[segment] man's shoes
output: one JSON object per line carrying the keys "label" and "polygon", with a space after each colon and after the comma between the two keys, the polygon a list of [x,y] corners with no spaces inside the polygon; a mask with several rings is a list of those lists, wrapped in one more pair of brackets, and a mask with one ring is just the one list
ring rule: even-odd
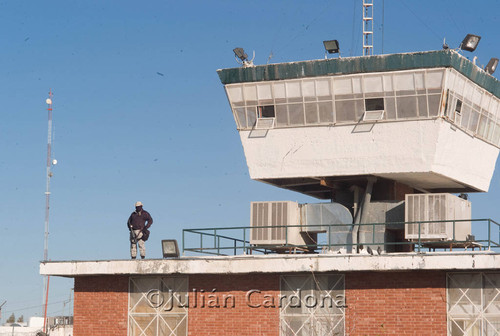
{"label": "man's shoes", "polygon": [[145,259],[145,256],[141,256],[141,259]]}
{"label": "man's shoes", "polygon": [[136,259],[136,257],[134,256],[132,256],[131,259]]}

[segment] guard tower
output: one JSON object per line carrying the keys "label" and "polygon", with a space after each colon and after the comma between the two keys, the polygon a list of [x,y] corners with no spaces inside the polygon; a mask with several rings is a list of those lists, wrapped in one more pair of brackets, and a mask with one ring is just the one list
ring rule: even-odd
{"label": "guard tower", "polygon": [[[241,140],[251,178],[280,187],[342,204],[352,215],[353,223],[374,222],[387,222],[390,214],[396,214],[393,221],[448,219],[445,208],[452,204],[460,204],[462,216],[470,216],[470,203],[464,205],[441,195],[449,193],[484,192],[488,191],[500,146],[500,85],[497,79],[454,50],[437,51],[329,59],[255,66],[218,70],[219,77],[225,88]],[[416,194],[432,194],[436,197],[422,199],[409,197]],[[412,239],[411,227],[405,231],[405,239]],[[352,231],[354,243],[359,234]],[[387,231],[379,239],[387,240]],[[403,239],[399,231],[394,239]],[[470,223],[464,234],[470,233]]]}

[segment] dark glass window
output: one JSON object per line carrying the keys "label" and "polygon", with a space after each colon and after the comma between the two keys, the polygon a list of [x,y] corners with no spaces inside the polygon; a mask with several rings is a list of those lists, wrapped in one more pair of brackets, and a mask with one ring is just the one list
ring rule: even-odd
{"label": "dark glass window", "polygon": [[275,116],[275,109],[274,105],[270,105],[266,106],[258,106],[259,119],[260,118],[274,118]]}
{"label": "dark glass window", "polygon": [[365,110],[368,111],[377,111],[384,110],[384,98],[371,98],[369,99],[365,99]]}
{"label": "dark glass window", "polygon": [[455,111],[458,113],[461,113],[462,103],[460,100],[457,100]]}

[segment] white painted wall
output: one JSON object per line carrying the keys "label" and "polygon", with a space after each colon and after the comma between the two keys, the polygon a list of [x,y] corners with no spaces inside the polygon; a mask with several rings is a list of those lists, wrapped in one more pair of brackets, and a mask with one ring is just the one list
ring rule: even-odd
{"label": "white painted wall", "polygon": [[372,271],[419,270],[468,270],[481,269],[496,270],[500,269],[500,254],[487,251],[465,251],[461,251],[383,254],[381,255],[346,254],[249,255],[234,256],[186,257],[177,259],[137,260],[72,261],[64,262],[45,262],[40,264],[40,274],[44,275],[72,277],[94,275],[144,275],[232,274],[267,273],[322,272]]}
{"label": "white painted wall", "polygon": [[432,170],[457,181],[465,183],[483,191],[488,191],[492,176],[494,172],[496,162],[499,152],[498,148],[483,141],[462,130],[458,129],[454,126],[447,122],[441,121]]}
{"label": "white painted wall", "polygon": [[413,173],[421,185],[418,187],[425,188],[426,178],[429,188],[448,187],[457,181],[482,191],[488,191],[499,149],[452,127],[450,123],[440,118],[436,119],[376,123],[368,132],[354,132],[360,128],[354,125],[342,126],[323,126],[270,129],[265,137],[251,137],[251,131],[239,131],[251,179],[362,175],[369,174],[397,178],[398,173],[405,175],[408,181]]}
{"label": "white painted wall", "polygon": [[0,329],[0,336],[35,336],[37,332],[41,330],[40,328],[32,327],[17,327],[1,326]]}

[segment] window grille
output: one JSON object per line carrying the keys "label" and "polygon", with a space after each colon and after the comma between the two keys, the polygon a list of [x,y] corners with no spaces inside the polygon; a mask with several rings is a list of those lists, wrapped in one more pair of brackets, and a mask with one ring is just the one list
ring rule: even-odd
{"label": "window grille", "polygon": [[313,275],[289,276],[281,276],[281,283],[280,308],[280,336],[310,336],[333,335],[345,335],[345,299],[344,276],[340,274],[320,275]]}
{"label": "window grille", "polygon": [[129,283],[128,336],[174,336],[187,335],[188,301],[186,297],[188,290],[188,277],[131,277]]}
{"label": "window grille", "polygon": [[448,273],[447,278],[448,327],[448,336],[479,336],[500,335],[500,273],[479,273]]}

